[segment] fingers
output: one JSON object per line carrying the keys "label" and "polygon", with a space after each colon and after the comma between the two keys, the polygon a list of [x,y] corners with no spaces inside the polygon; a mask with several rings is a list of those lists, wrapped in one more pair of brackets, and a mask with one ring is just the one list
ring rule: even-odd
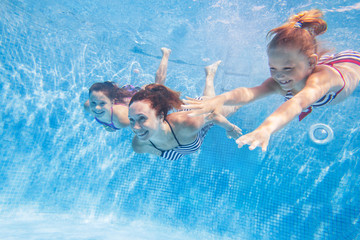
{"label": "fingers", "polygon": [[254,140],[251,136],[249,137],[246,135],[244,135],[236,140],[237,145],[238,143],[238,148],[242,148],[245,145],[249,145],[249,150],[251,150],[251,151],[257,148],[257,147],[261,147],[261,148],[264,153],[267,149],[268,143],[268,141],[262,141],[255,139]]}
{"label": "fingers", "polygon": [[237,145],[238,143],[238,148],[242,148],[243,146],[247,144],[246,138],[244,138],[245,136],[241,137],[236,140]]}
{"label": "fingers", "polygon": [[186,96],[187,100],[185,99],[181,100],[185,103],[188,104],[196,104],[194,105],[199,104],[200,104],[203,102],[200,100],[188,97],[187,98]]}
{"label": "fingers", "polygon": [[259,142],[257,141],[256,141],[252,142],[253,143],[249,146],[249,150],[251,150],[251,151],[255,149],[255,148],[259,146]]}
{"label": "fingers", "polygon": [[189,105],[185,104],[187,105],[181,105],[181,108],[186,110],[187,109],[200,109],[203,107],[201,105],[195,104],[187,104]]}
{"label": "fingers", "polygon": [[[199,116],[204,114],[208,114],[208,113],[201,110],[191,110],[190,112],[189,110],[188,116],[193,117]],[[206,117],[208,117],[207,115]]]}
{"label": "fingers", "polygon": [[265,152],[267,151],[268,142],[264,142],[261,146],[262,147],[262,151]]}

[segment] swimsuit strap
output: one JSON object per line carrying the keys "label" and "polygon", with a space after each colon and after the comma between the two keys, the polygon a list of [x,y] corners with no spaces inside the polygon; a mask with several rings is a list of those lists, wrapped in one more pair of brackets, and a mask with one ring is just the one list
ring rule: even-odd
{"label": "swimsuit strap", "polygon": [[[172,133],[174,137],[174,138],[178,144],[180,147],[181,145],[176,137],[176,135],[175,135],[173,130],[171,126],[167,120],[165,118],[165,121],[169,126]],[[156,146],[150,139],[149,141],[152,145],[154,148],[158,150],[162,153],[165,151],[163,150],[162,150],[157,147]]]}
{"label": "swimsuit strap", "polygon": [[173,129],[170,124],[166,119],[164,119],[167,123],[168,124],[173,135],[175,139],[179,146],[181,146],[181,145],[178,140],[173,130]]}
{"label": "swimsuit strap", "polygon": [[[335,93],[336,94],[332,93],[332,95],[330,97],[329,101],[326,102],[326,103],[330,102],[334,99],[335,99],[338,94],[343,90],[346,85],[345,79],[344,78],[341,72],[337,68],[332,65],[336,63],[343,62],[341,61],[333,61],[335,62],[325,63],[323,64],[333,68],[338,72],[342,79],[344,84],[343,84],[342,88]],[[310,105],[307,109],[302,112],[299,116],[299,121],[303,120],[306,116],[312,112],[313,107],[311,106]],[[289,92],[289,90],[287,94],[288,96]],[[323,99],[325,97],[324,95]]]}
{"label": "swimsuit strap", "polygon": [[336,92],[333,98],[335,98],[344,88],[346,84],[345,80],[341,72],[337,68],[333,66],[334,63],[338,63],[336,62],[331,62],[330,64],[326,64],[329,66],[333,68],[338,72],[342,79],[344,84],[343,85],[341,89]]}
{"label": "swimsuit strap", "polygon": [[163,154],[164,150],[162,150],[156,147],[154,143],[150,140],[149,141],[154,148],[158,150]]}
{"label": "swimsuit strap", "polygon": [[113,123],[113,106],[111,106],[111,125],[115,125]]}
{"label": "swimsuit strap", "polygon": [[114,125],[113,120],[113,108],[111,105],[111,122],[109,123],[104,122],[95,117],[95,120],[101,124],[107,127],[110,127],[116,130],[120,130],[120,128],[118,128]]}

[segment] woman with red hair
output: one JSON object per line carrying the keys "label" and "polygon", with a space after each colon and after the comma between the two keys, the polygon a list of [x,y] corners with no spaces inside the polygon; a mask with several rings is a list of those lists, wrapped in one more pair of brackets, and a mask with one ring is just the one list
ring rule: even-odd
{"label": "woman with red hair", "polygon": [[[148,153],[160,156],[169,160],[176,160],[183,156],[196,152],[200,147],[207,132],[213,124],[217,124],[225,129],[228,136],[237,139],[241,133],[241,129],[229,122],[225,117],[237,110],[237,107],[224,107],[219,114],[212,114],[211,117],[203,115],[195,117],[189,117],[187,111],[180,111],[170,112],[173,110],[180,110],[183,103],[180,99],[180,94],[162,85],[156,84],[150,84],[135,94],[130,101],[129,106],[129,116],[130,126],[135,134],[132,144],[133,148],[136,153]],[[206,83],[202,99],[215,96],[213,81],[216,72],[220,61],[219,61],[205,68],[206,74]]]}

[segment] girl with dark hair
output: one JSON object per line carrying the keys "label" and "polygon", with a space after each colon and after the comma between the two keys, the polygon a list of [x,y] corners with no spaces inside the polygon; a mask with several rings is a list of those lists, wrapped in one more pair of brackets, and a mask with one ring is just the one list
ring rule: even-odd
{"label": "girl with dark hair", "polygon": [[287,22],[281,26],[271,30],[268,34],[271,38],[267,51],[271,77],[258,86],[250,88],[239,88],[215,97],[206,101],[189,100],[184,102],[191,104],[183,106],[194,110],[191,115],[195,116],[207,113],[217,113],[224,105],[243,105],[274,93],[283,95],[286,101],[255,130],[237,139],[238,146],[249,145],[250,150],[260,147],[266,151],[271,135],[282,128],[298,115],[300,121],[311,112],[313,108],[331,104],[335,104],[347,98],[359,84],[360,74],[360,53],[348,50],[334,55],[322,56],[323,52],[319,50],[316,36],[326,32],[327,24],[322,18],[322,12],[318,10],[310,10],[291,16]]}
{"label": "girl with dark hair", "polygon": [[[126,85],[120,88],[113,82],[105,81],[107,82],[99,82],[92,85],[89,90],[89,100],[86,101],[84,105],[85,110],[92,114],[97,122],[104,126],[105,130],[112,132],[126,127],[129,125],[128,114],[128,105],[132,96],[142,88],[138,87],[135,87],[131,85]],[[166,79],[168,60],[171,50],[166,48],[161,48],[162,54],[162,58],[158,69],[156,73],[155,83],[164,84]]]}
{"label": "girl with dark hair", "polygon": [[[170,160],[176,160],[185,155],[196,152],[200,147],[207,132],[214,123],[226,129],[228,137],[237,138],[241,135],[241,129],[229,122],[225,117],[237,110],[237,107],[224,107],[220,114],[212,114],[210,118],[204,115],[196,117],[189,117],[187,111],[182,111],[170,112],[173,110],[180,110],[183,103],[180,99],[180,94],[162,85],[156,84],[150,84],[135,94],[132,98],[129,104],[129,113],[130,127],[136,135],[133,139],[132,145],[135,152],[140,153],[148,153],[160,156]],[[205,68],[206,76],[206,82],[203,99],[215,96],[213,81],[220,61],[219,61]]]}

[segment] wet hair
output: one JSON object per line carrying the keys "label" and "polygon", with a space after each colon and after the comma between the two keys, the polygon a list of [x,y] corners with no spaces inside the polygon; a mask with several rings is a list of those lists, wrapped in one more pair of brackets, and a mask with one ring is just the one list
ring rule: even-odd
{"label": "wet hair", "polygon": [[180,93],[172,90],[165,86],[160,84],[149,84],[143,89],[138,92],[132,97],[130,101],[129,106],[133,103],[139,101],[148,101],[153,109],[156,111],[156,116],[161,116],[162,114],[165,119],[170,110],[177,109],[181,109],[181,105],[184,103],[180,99]]}
{"label": "wet hair", "polygon": [[304,11],[290,17],[287,22],[280,26],[269,31],[268,36],[272,38],[268,45],[268,51],[275,48],[280,47],[285,47],[298,48],[300,52],[308,56],[315,54],[321,55],[322,54],[318,49],[318,44],[316,40],[316,36],[320,35],[326,32],[327,28],[327,24],[322,18],[323,15],[321,11],[314,9],[315,10]]}
{"label": "wet hair", "polygon": [[89,94],[90,94],[94,91],[98,91],[103,93],[104,94],[112,101],[114,101],[114,104],[127,104],[126,100],[127,98],[131,98],[134,94],[136,92],[129,91],[123,88],[119,88],[116,83],[108,81],[104,81],[106,82],[98,82],[93,84],[89,89]]}

